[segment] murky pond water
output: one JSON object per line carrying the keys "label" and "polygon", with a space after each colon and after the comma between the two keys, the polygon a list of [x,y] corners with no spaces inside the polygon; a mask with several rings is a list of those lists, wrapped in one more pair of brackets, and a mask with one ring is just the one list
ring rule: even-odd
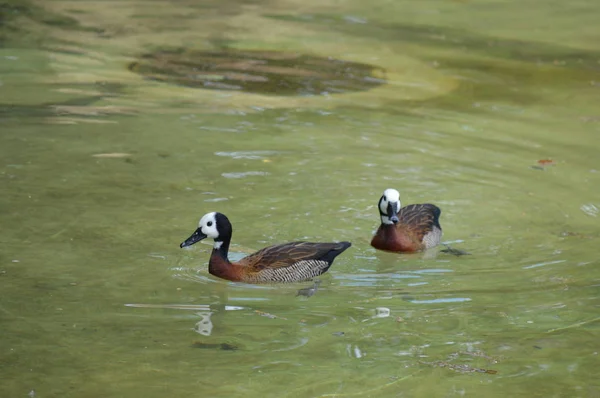
{"label": "murky pond water", "polygon": [[[268,397],[599,396],[600,308],[599,210],[600,206],[600,33],[596,25],[600,4],[591,0],[571,2],[445,1],[421,2],[223,1],[97,1],[1,2],[0,95],[0,332],[0,397],[103,397],[227,396]],[[234,226],[232,249],[235,259],[264,246],[291,240],[348,240],[354,243],[315,284],[251,286],[215,279],[206,271],[211,242],[183,250],[177,245],[195,228],[198,218],[209,210],[227,213]],[[471,255],[457,256],[435,250],[410,256],[376,252],[368,243],[378,224],[377,199],[388,186],[400,190],[404,204],[432,201],[442,209],[443,240]],[[261,89],[262,80],[281,84]],[[217,61],[199,57],[218,53]]]}

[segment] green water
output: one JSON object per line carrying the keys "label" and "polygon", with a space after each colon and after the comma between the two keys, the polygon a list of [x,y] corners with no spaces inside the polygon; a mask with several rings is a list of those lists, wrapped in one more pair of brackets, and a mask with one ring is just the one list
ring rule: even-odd
{"label": "green water", "polygon": [[[0,68],[0,396],[5,397],[379,397],[599,397],[600,285],[599,235],[600,181],[600,32],[597,26],[600,2],[427,1],[288,1],[279,2],[101,1],[4,2]],[[218,48],[298,52],[373,65],[386,71],[386,84],[368,91],[331,95],[283,96],[190,88],[145,79],[126,68],[138,56],[165,47],[210,50]],[[233,222],[232,258],[272,244],[293,240],[350,240],[354,246],[338,257],[312,297],[296,296],[312,283],[278,286],[252,286],[217,280],[206,271],[211,242],[183,250],[177,245],[196,228],[198,218],[208,211],[223,211]],[[403,203],[435,202],[442,210],[443,240],[472,254],[458,257],[435,251],[407,256],[376,252],[368,243],[378,224],[377,201],[387,187],[399,189]],[[552,158],[552,166],[537,163]]]}

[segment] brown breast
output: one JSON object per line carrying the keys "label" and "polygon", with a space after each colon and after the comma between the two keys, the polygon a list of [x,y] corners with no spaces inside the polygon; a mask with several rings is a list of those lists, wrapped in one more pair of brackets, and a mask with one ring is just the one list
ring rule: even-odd
{"label": "brown breast", "polygon": [[406,228],[402,225],[393,225],[381,224],[371,242],[371,245],[377,249],[398,252],[414,252],[424,249],[424,246],[412,232],[411,230]]}

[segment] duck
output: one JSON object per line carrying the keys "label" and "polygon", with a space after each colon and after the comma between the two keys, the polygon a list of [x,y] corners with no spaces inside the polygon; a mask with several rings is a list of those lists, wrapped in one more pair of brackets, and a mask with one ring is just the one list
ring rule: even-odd
{"label": "duck", "polygon": [[378,206],[381,219],[381,224],[372,239],[371,244],[376,249],[395,252],[415,252],[425,250],[437,246],[440,242],[442,235],[442,229],[439,222],[441,211],[437,206],[428,203],[422,204],[412,204],[401,208],[400,195],[398,191],[390,188],[385,190],[379,201]]}
{"label": "duck", "polygon": [[227,258],[232,235],[232,226],[229,220],[224,214],[217,212],[210,212],[201,217],[198,227],[192,235],[180,244],[180,248],[188,247],[206,238],[212,238],[214,243],[208,265],[209,273],[217,277],[231,281],[257,284],[262,283],[281,283],[300,282],[312,279],[328,271],[335,258],[351,246],[350,242],[345,241],[336,243],[318,243],[299,241],[275,245],[264,248],[243,258],[237,262],[232,262]]}

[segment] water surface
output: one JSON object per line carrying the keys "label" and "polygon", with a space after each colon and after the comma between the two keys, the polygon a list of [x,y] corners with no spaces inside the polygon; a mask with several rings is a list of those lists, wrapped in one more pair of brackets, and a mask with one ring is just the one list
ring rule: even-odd
{"label": "water surface", "polygon": [[[596,2],[549,3],[493,1],[290,2],[97,1],[9,2],[5,8],[0,53],[0,225],[0,331],[0,395],[10,397],[125,396],[129,397],[230,396],[265,397],[600,396],[598,377],[599,305],[600,111],[600,57]],[[168,79],[154,80],[130,67],[150,53],[181,51],[249,51],[306,54],[315,59],[373,66],[365,89],[356,90],[321,74],[323,85],[302,84],[297,94],[277,95],[277,88],[244,90],[224,86],[203,88]],[[198,218],[210,210],[226,213],[234,225],[232,257],[237,258],[267,245],[293,240],[348,240],[353,242],[308,297],[296,293],[313,286],[311,282],[282,286],[251,286],[215,279],[207,271],[210,242],[182,251],[177,245],[195,229]],[[368,243],[378,224],[377,199],[387,187],[399,188],[403,204],[431,202],[441,207],[444,241],[471,254],[457,257],[439,250],[407,256],[377,252]],[[306,69],[282,64],[281,75],[308,76]],[[168,65],[194,81],[193,66]],[[223,83],[223,69],[201,81]],[[254,62],[251,72],[235,79],[260,79]]]}

